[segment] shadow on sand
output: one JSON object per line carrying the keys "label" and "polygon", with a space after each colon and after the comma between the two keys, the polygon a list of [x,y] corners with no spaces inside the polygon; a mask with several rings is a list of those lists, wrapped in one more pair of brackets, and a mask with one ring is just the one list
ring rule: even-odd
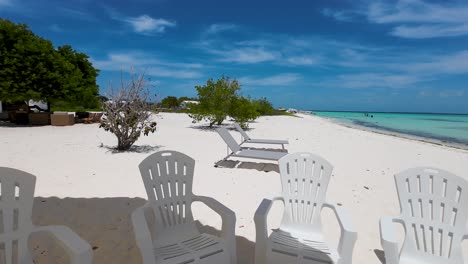
{"label": "shadow on sand", "polygon": [[[69,227],[92,246],[93,252],[93,263],[98,264],[108,263],[117,264],[137,264],[142,263],[139,249],[136,244],[131,219],[131,215],[134,210],[144,204],[146,200],[139,198],[118,197],[114,198],[77,198],[35,197],[32,218],[34,225],[40,226],[49,225],[64,225]],[[34,234],[29,241],[29,245],[35,264],[69,263],[68,256],[64,250],[47,234]],[[254,243],[243,237],[237,236],[238,264],[254,264]],[[219,236],[220,231],[213,227],[204,225],[197,221],[196,224],[200,231]]]}
{"label": "shadow on sand", "polygon": [[109,152],[113,154],[126,153],[130,152],[135,153],[150,153],[158,150],[164,146],[159,145],[155,146],[145,145],[138,146],[140,145],[134,145],[128,150],[123,151],[116,149],[116,146],[114,146],[100,145],[99,147],[108,149],[107,150],[107,152]]}
{"label": "shadow on sand", "polygon": [[279,168],[277,164],[267,163],[260,163],[243,161],[235,160],[221,160],[215,163],[215,167],[230,168],[235,168],[248,169],[260,171],[265,172],[275,171],[275,172],[279,173]]}

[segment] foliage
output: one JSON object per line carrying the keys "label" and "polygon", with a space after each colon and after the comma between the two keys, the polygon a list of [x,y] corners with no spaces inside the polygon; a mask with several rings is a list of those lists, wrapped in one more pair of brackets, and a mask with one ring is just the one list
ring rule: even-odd
{"label": "foliage", "polygon": [[16,24],[4,19],[0,19],[0,101],[14,102],[31,100],[53,102],[58,100],[67,101],[78,101],[86,105],[85,107],[97,107],[96,97],[98,88],[95,81],[98,72],[93,68],[86,55],[72,50],[70,46],[64,46],[56,50],[50,41],[37,36],[23,24]]}
{"label": "foliage", "polygon": [[157,123],[152,121],[152,107],[149,102],[149,92],[145,84],[144,74],[137,75],[132,74],[130,81],[125,82],[122,76],[121,86],[116,90],[110,87],[108,97],[110,101],[102,105],[106,114],[101,120],[100,127],[114,134],[118,141],[117,150],[128,150],[142,134],[147,135],[155,132]]}
{"label": "foliage", "polygon": [[160,104],[161,106],[161,107],[173,109],[173,108],[177,108],[180,104],[178,99],[177,98],[177,97],[172,96],[168,96],[162,100]]}
{"label": "foliage", "polygon": [[275,112],[275,110],[270,102],[264,97],[253,101],[252,103],[253,103],[256,110],[260,115],[273,115]]}
{"label": "foliage", "polygon": [[189,115],[193,120],[193,122],[199,122],[206,119],[209,123],[210,128],[215,124],[220,125],[226,118],[228,116],[231,109],[231,103],[234,98],[238,97],[238,91],[241,89],[237,80],[232,80],[224,76],[216,81],[210,78],[204,86],[197,86],[195,87],[198,93],[198,100],[200,104],[192,105],[189,111]]}
{"label": "foliage", "polygon": [[240,96],[242,97],[234,97],[231,102],[231,108],[229,112],[229,114],[241,127],[245,129],[248,128],[248,122],[254,120],[259,117],[259,113],[256,109],[256,105],[247,98]]}

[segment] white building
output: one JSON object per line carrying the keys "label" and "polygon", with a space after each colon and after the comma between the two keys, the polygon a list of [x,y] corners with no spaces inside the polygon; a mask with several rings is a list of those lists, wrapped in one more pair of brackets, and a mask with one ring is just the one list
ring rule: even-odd
{"label": "white building", "polygon": [[181,108],[189,108],[190,104],[199,104],[199,102],[197,101],[185,100],[181,102],[180,105]]}

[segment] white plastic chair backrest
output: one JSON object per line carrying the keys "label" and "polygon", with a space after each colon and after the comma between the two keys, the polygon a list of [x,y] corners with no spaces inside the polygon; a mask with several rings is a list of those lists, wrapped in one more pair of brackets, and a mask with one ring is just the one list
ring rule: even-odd
{"label": "white plastic chair backrest", "polygon": [[238,123],[233,122],[233,125],[236,130],[238,130],[238,131],[242,136],[244,139],[245,140],[249,140],[251,139]]}
{"label": "white plastic chair backrest", "polygon": [[240,146],[239,145],[232,136],[226,128],[221,127],[221,128],[216,129],[216,130],[231,150],[234,153],[240,150]]}
{"label": "white plastic chair backrest", "polygon": [[333,167],[328,161],[314,154],[303,152],[286,155],[279,160],[279,166],[282,185],[282,195],[285,205],[281,228],[293,231],[311,231],[313,232],[321,230],[321,218],[320,214],[322,206],[325,201],[327,188],[329,183]]}
{"label": "white plastic chair backrest", "polygon": [[0,167],[0,183],[1,187],[0,200],[0,252],[3,251],[0,259],[0,263],[12,264],[13,263],[25,263],[32,262],[28,248],[28,239],[32,229],[32,223],[31,218],[36,178],[35,176],[23,171],[11,168],[4,167]]}
{"label": "white plastic chair backrest", "polygon": [[424,263],[463,263],[461,244],[466,228],[468,213],[468,182],[461,178],[449,172],[434,168],[412,168],[400,173],[395,176],[401,211],[401,217],[406,232],[404,244],[400,256],[414,257],[424,261]]}
{"label": "white plastic chair backrest", "polygon": [[198,233],[194,223],[191,207],[193,198],[192,187],[195,161],[190,157],[182,153],[174,151],[162,151],[153,154],[144,159],[139,166],[150,204],[152,205],[155,217],[155,223],[156,227],[153,234],[156,239],[155,244],[160,245],[165,245],[183,239],[188,236]]}

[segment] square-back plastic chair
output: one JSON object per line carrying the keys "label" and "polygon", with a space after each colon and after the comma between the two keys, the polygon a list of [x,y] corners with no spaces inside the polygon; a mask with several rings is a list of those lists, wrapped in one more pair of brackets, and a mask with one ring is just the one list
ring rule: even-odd
{"label": "square-back plastic chair", "polygon": [[0,167],[0,183],[1,187],[0,200],[0,250],[1,254],[0,263],[13,264],[13,263],[24,264],[32,264],[33,262],[28,247],[29,236],[36,232],[47,232],[53,235],[70,256],[72,264],[87,264],[92,262],[92,251],[90,245],[83,240],[70,229],[64,226],[33,226],[31,218],[36,178],[35,176],[23,171],[11,168]]}
{"label": "square-back plastic chair", "polygon": [[[468,231],[466,227],[468,214],[468,181],[446,171],[434,168],[412,168],[395,175],[395,179],[401,210],[401,215],[397,217],[383,217],[380,222],[381,243],[385,253],[386,264],[462,264],[463,260],[461,244],[463,239],[468,238]],[[404,242],[400,253],[393,223],[399,223],[404,226],[405,234]]]}
{"label": "square-back plastic chair", "polygon": [[[350,218],[343,208],[336,206],[325,201],[326,193],[333,167],[327,161],[320,157],[309,153],[293,153],[280,159],[279,164],[282,186],[282,195],[272,199],[282,201],[284,205],[284,212],[280,227],[268,237],[267,216],[272,204],[271,200],[264,199],[257,210],[254,218],[256,227],[255,264],[316,263],[332,263],[347,264],[352,263],[352,254],[357,235],[354,229]],[[325,207],[331,208],[337,216],[342,232],[337,251],[329,248],[324,239],[322,231],[321,210]]]}
{"label": "square-back plastic chair", "polygon": [[[139,166],[149,201],[142,207],[136,209],[132,216],[132,220],[137,243],[140,249],[144,264],[184,264],[188,263],[213,264],[236,263],[235,218],[234,212],[212,198],[193,195],[192,186],[195,161],[185,154],[174,151],[162,151],[153,154],[143,160]],[[220,237],[207,234],[200,233],[195,224],[192,213],[191,206],[196,200],[205,204],[221,216],[222,220],[222,229]]]}

